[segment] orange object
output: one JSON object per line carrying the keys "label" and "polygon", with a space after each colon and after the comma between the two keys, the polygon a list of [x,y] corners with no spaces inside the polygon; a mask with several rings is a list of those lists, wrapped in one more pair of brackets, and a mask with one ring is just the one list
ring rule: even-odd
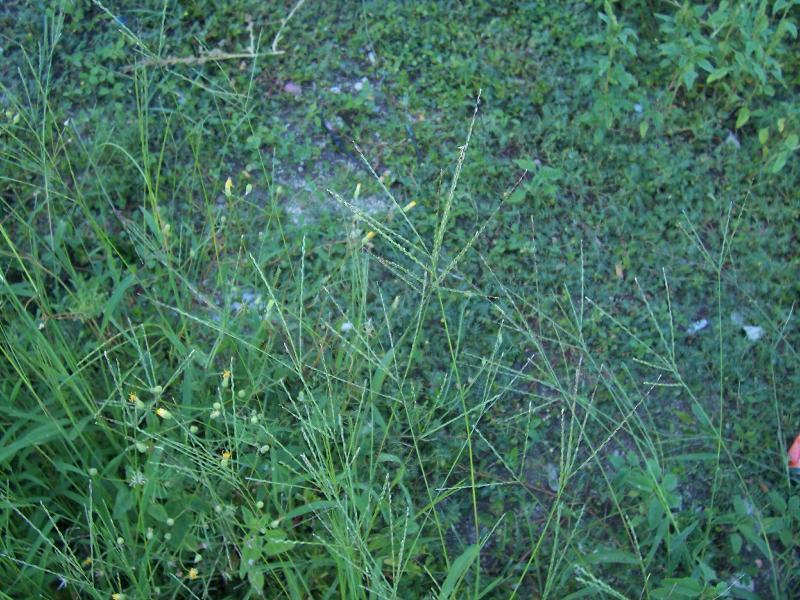
{"label": "orange object", "polygon": [[789,463],[789,468],[796,469],[800,469],[800,435],[798,435],[789,449],[788,453]]}

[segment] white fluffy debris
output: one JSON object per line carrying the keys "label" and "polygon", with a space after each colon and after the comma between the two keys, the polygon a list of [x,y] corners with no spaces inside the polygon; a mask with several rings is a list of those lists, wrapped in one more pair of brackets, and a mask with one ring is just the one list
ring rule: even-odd
{"label": "white fluffy debris", "polygon": [[692,335],[696,334],[707,327],[708,327],[709,323],[707,319],[701,319],[692,323],[687,329],[687,334]]}

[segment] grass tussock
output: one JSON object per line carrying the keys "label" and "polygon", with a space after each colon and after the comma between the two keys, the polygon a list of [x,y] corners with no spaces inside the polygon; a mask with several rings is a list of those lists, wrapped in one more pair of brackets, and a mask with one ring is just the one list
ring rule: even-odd
{"label": "grass tussock", "polygon": [[[636,2],[583,6],[512,7],[479,2],[444,13],[439,3],[361,3],[347,13],[326,5],[257,6],[243,0],[209,8],[149,2],[135,10],[109,4],[0,8],[5,37],[18,22],[0,74],[0,474],[0,597],[109,598],[790,598],[797,595],[800,500],[784,455],[797,431],[797,271],[796,58],[785,51],[798,15],[788,2],[766,13],[747,1],[737,10],[676,7],[656,24]],[[739,65],[741,19],[763,25],[747,31],[759,51]],[[670,47],[689,36],[709,46],[687,64]],[[708,24],[729,34],[721,48]]]}

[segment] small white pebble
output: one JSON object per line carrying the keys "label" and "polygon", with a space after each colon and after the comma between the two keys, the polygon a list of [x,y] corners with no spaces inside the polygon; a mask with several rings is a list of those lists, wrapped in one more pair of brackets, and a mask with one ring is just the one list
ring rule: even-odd
{"label": "small white pebble", "polygon": [[687,334],[692,335],[697,333],[706,328],[709,324],[708,319],[701,319],[694,322],[687,328]]}
{"label": "small white pebble", "polygon": [[744,325],[742,327],[745,333],[747,338],[751,341],[757,341],[763,336],[765,332],[763,328],[759,326]]}

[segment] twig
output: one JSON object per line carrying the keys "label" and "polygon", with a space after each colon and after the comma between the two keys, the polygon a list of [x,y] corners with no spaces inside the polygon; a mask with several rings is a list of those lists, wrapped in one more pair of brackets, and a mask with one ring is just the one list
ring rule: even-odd
{"label": "twig", "polygon": [[[173,56],[161,58],[155,57],[149,58],[123,68],[122,72],[129,72],[138,67],[147,66],[195,65],[200,65],[212,61],[243,59],[254,59],[260,56],[281,55],[285,52],[277,47],[284,30],[299,8],[304,4],[306,0],[298,0],[286,17],[282,19],[281,24],[273,39],[270,52],[254,52],[254,40],[252,28],[252,21],[248,23],[248,28],[250,39],[249,51],[245,53],[228,53],[216,49],[198,56],[179,57]],[[108,14],[112,14],[105,9]]]}
{"label": "twig", "polygon": [[276,33],[274,38],[272,42],[271,49],[272,54],[282,54],[284,51],[278,50],[277,45],[284,30],[288,23],[292,18],[297,10],[304,4],[305,0],[298,0],[287,16],[283,19],[280,27]]}
{"label": "twig", "polygon": [[122,68],[123,72],[129,72],[139,67],[148,66],[168,66],[180,64],[187,65],[197,65],[212,61],[216,61],[238,59],[248,59],[255,58],[260,54],[256,53],[229,53],[216,50],[196,56],[180,57],[174,56],[170,56],[162,58],[150,58]]}

